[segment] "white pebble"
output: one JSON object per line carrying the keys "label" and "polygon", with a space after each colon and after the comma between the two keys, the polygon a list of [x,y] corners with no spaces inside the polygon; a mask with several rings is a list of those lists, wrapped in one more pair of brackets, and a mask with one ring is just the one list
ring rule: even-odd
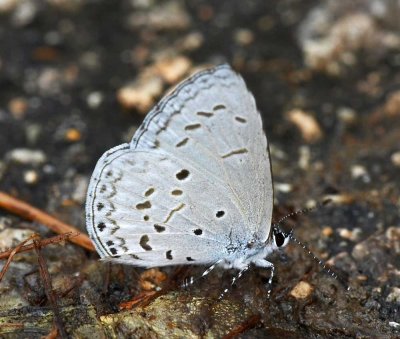
{"label": "white pebble", "polygon": [[276,190],[283,193],[288,193],[292,191],[292,185],[288,183],[274,183],[274,186],[275,190]]}
{"label": "white pebble", "polygon": [[23,148],[19,148],[11,151],[7,153],[6,158],[7,159],[11,161],[23,164],[38,165],[45,163],[47,160],[47,158],[44,152],[40,150],[34,150]]}
{"label": "white pebble", "polygon": [[91,109],[95,109],[96,108],[102,103],[103,99],[103,95],[101,92],[95,91],[96,92],[92,92],[88,95],[86,100],[88,105]]}
{"label": "white pebble", "polygon": [[391,155],[391,160],[393,164],[397,167],[400,167],[400,151],[396,152]]}
{"label": "white pebble", "polygon": [[36,184],[38,180],[38,173],[34,170],[27,170],[29,171],[25,171],[24,176],[24,182],[28,184]]}

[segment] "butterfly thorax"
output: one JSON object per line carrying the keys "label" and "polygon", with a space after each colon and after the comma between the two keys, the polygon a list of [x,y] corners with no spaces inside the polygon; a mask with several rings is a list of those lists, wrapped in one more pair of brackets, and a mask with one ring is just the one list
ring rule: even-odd
{"label": "butterfly thorax", "polygon": [[221,263],[224,268],[231,268],[242,269],[247,266],[253,263],[256,264],[256,261],[265,259],[272,252],[277,249],[273,242],[267,241],[266,243],[260,242],[249,242],[240,246],[236,247],[235,251],[232,251],[230,256],[229,256]]}

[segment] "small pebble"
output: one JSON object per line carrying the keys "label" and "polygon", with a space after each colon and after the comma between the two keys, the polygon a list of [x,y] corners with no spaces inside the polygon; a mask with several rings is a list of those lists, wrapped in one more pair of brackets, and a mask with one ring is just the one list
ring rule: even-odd
{"label": "small pebble", "polygon": [[136,109],[142,113],[146,113],[154,105],[155,99],[160,96],[163,90],[163,83],[162,79],[158,76],[152,76],[154,77],[138,80],[134,84],[125,86],[118,90],[117,94],[117,98],[119,102],[124,108],[129,109]]}
{"label": "small pebble", "polygon": [[367,183],[371,181],[369,174],[367,170],[364,166],[360,165],[353,165],[351,168],[351,175],[353,179],[362,179],[363,182]]}
{"label": "small pebble", "polygon": [[398,151],[394,153],[391,156],[391,160],[394,166],[395,165],[396,167],[400,167],[400,151]]}
{"label": "small pebble", "polygon": [[74,177],[73,182],[74,191],[73,191],[71,196],[72,200],[80,204],[84,203],[86,199],[86,195],[88,184],[88,177],[80,175],[78,175]]}
{"label": "small pebble", "polygon": [[156,268],[152,268],[145,271],[140,275],[139,282],[142,289],[143,290],[147,291],[156,290],[160,290],[161,286],[162,283],[167,279],[167,275],[163,272]]}
{"label": "small pebble", "polygon": [[392,321],[389,321],[389,326],[394,327],[392,328],[399,329],[400,327],[400,323]]}
{"label": "small pebble", "polygon": [[181,50],[186,51],[193,51],[199,49],[203,44],[205,39],[204,38],[203,34],[200,32],[192,32],[185,36],[181,42],[180,45]]}
{"label": "small pebble", "polygon": [[18,1],[18,4],[11,18],[14,25],[18,27],[22,27],[27,25],[31,23],[35,18],[39,10],[39,2],[38,2],[34,0],[27,0],[23,1]]}
{"label": "small pebble", "polygon": [[364,242],[362,243],[356,244],[353,249],[351,254],[353,258],[359,261],[363,260],[365,258],[370,255],[370,252],[368,248]]}
{"label": "small pebble", "polygon": [[396,116],[400,116],[400,91],[396,91],[390,95],[386,101],[384,105],[384,111],[387,115],[392,117]]}
{"label": "small pebble", "polygon": [[348,107],[341,107],[337,110],[337,114],[340,120],[347,125],[352,125],[356,122],[357,118],[357,114],[356,111]]}
{"label": "small pebble", "polygon": [[7,13],[15,9],[19,2],[16,0],[0,0],[0,13]]}
{"label": "small pebble", "polygon": [[299,109],[292,109],[288,114],[288,119],[294,124],[298,127],[303,138],[306,142],[313,143],[318,141],[322,138],[323,134],[322,130],[317,120],[311,115]]}
{"label": "small pebble", "polygon": [[359,228],[354,228],[353,230],[349,230],[344,228],[340,228],[339,230],[338,228],[339,234],[340,236],[345,239],[353,241],[357,241],[360,240],[362,232],[363,231]]}
{"label": "small pebble", "polygon": [[284,193],[288,193],[292,191],[292,185],[288,183],[274,183],[274,186],[275,190]]}
{"label": "small pebble", "polygon": [[28,184],[33,185],[37,183],[39,178],[38,173],[34,170],[27,170],[29,171],[25,171],[23,176],[24,178],[24,182]]}
{"label": "small pebble", "polygon": [[290,295],[297,299],[304,299],[310,296],[314,289],[309,283],[304,281],[301,281],[291,290]]}
{"label": "small pebble", "polygon": [[368,280],[368,276],[360,274],[360,275],[357,276],[356,279],[361,282],[364,282]]}
{"label": "small pebble", "polygon": [[16,119],[20,119],[24,118],[28,107],[28,103],[27,103],[26,99],[18,97],[10,100],[8,104],[8,107],[11,113]]}
{"label": "small pebble", "polygon": [[178,56],[178,57],[170,59],[166,59],[157,63],[154,67],[155,67],[158,74],[169,84],[173,84],[177,82],[181,79],[187,74],[191,67],[192,63],[188,58],[182,56]]}
{"label": "small pebble", "polygon": [[134,29],[141,30],[145,28],[158,31],[171,31],[184,30],[188,29],[191,23],[191,18],[182,2],[168,1],[164,2],[160,2],[151,6],[149,11],[143,10],[135,10],[129,17],[127,22],[130,27]]}
{"label": "small pebble", "polygon": [[254,40],[254,35],[252,31],[248,29],[238,29],[234,34],[234,39],[237,44],[242,46],[246,46],[251,44]]}
{"label": "small pebble", "polygon": [[324,237],[331,237],[334,233],[332,227],[328,226],[327,226],[322,229],[322,233]]}
{"label": "small pebble", "polygon": [[34,233],[33,231],[24,229],[8,228],[6,228],[0,232],[0,252],[8,249],[18,245],[21,242],[25,240]]}
{"label": "small pebble", "polygon": [[72,142],[76,142],[80,140],[82,136],[80,131],[78,129],[74,128],[69,128],[65,133],[65,137],[66,141]]}
{"label": "small pebble", "polygon": [[309,168],[311,157],[311,152],[309,147],[305,145],[299,148],[299,157],[298,164],[301,169],[306,170]]}
{"label": "small pebble", "polygon": [[392,287],[391,291],[388,295],[386,299],[387,302],[395,303],[400,305],[400,288],[398,287]]}
{"label": "small pebble", "polygon": [[323,200],[330,200],[330,204],[331,203],[339,205],[346,205],[350,204],[354,202],[354,197],[349,194],[345,193],[340,193],[342,194],[329,194],[324,196]]}
{"label": "small pebble", "polygon": [[95,91],[96,92],[92,92],[86,97],[87,104],[91,109],[95,109],[98,108],[103,101],[103,95],[101,92]]}
{"label": "small pebble", "polygon": [[45,163],[47,160],[47,158],[44,152],[40,150],[32,150],[23,148],[19,148],[11,151],[7,153],[6,158],[11,161],[23,164],[38,165]]}

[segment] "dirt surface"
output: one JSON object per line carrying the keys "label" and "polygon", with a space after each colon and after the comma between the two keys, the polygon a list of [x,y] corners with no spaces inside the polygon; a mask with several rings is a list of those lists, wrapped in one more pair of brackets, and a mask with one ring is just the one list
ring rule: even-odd
{"label": "dirt surface", "polygon": [[[216,299],[220,291],[229,285],[234,272],[217,270],[187,290],[177,287],[187,275],[199,276],[205,268],[169,268],[143,276],[144,270],[99,262],[97,255],[70,243],[51,245],[42,250],[58,303],[59,317],[64,337],[180,337],[303,338],[357,337],[396,338],[400,337],[400,194],[400,28],[397,20],[400,7],[396,1],[359,0],[352,2],[302,0],[262,1],[154,1],[150,0],[102,1],[5,0],[0,2],[0,189],[32,204],[85,232],[84,205],[87,185],[96,161],[105,150],[129,140],[146,113],[169,88],[200,67],[227,62],[243,75],[258,104],[271,148],[275,193],[274,220],[329,196],[334,202],[316,212],[290,219],[285,229],[293,227],[295,236],[330,265],[340,278],[333,279],[298,244],[291,244],[281,253],[271,257],[277,268],[270,299],[265,286],[270,273],[256,268],[249,270],[221,302]],[[16,255],[0,285],[0,336],[6,338],[27,337],[38,338],[54,330],[54,312],[38,266],[38,253],[32,251]],[[44,226],[0,211],[0,251],[15,246],[34,232],[45,238],[55,235]],[[121,303],[132,300],[143,301],[130,310],[121,308]],[[167,288],[154,294],[150,288],[162,285]]]}

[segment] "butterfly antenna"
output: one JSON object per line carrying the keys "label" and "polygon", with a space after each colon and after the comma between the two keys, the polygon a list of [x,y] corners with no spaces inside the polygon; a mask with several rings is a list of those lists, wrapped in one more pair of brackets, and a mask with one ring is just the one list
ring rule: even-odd
{"label": "butterfly antenna", "polygon": [[330,203],[331,201],[332,203],[332,199],[328,198],[326,198],[321,202],[317,202],[315,206],[308,208],[304,208],[290,213],[279,219],[277,223],[274,223],[277,227],[283,222],[290,218],[294,216],[299,215],[307,214],[311,212],[319,209],[324,207]]}
{"label": "butterfly antenna", "polygon": [[[286,236],[304,249],[313,260],[317,262],[321,266],[323,271],[330,275],[336,280],[340,282],[344,287],[345,285],[347,290],[351,290],[347,283],[334,272],[326,266],[325,262],[314,255],[310,249],[304,244],[294,237],[293,232],[293,228]],[[309,213],[324,207],[329,204],[333,200],[330,198],[326,198],[321,202],[317,202],[315,206],[308,208],[301,209],[290,213],[281,218],[278,222],[273,224],[273,228],[277,231],[281,232],[285,234],[280,228],[280,224],[284,222],[288,219],[292,217],[297,215],[301,215]]]}
{"label": "butterfly antenna", "polygon": [[311,258],[319,264],[322,268],[322,270],[331,276],[336,280],[340,282],[343,286],[345,286],[349,292],[350,288],[345,281],[334,272],[328,267],[326,265],[324,261],[320,259],[312,253],[312,252],[308,247],[293,236],[293,229],[288,235],[288,237],[305,250]]}

